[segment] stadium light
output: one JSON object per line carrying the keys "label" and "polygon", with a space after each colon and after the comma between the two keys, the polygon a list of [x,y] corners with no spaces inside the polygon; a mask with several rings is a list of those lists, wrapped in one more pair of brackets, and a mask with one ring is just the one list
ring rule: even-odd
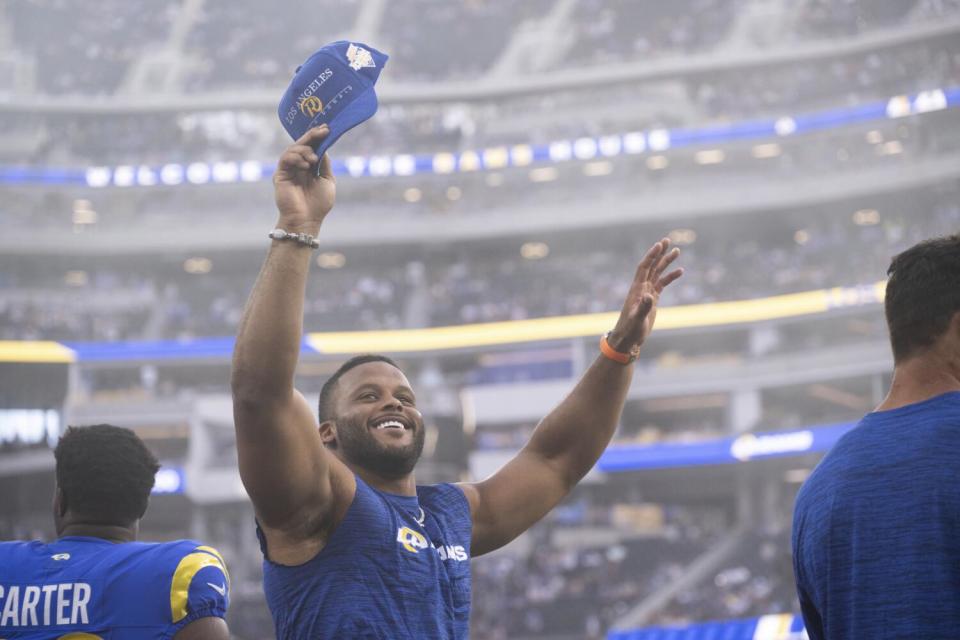
{"label": "stadium light", "polygon": [[183,267],[186,272],[192,274],[204,274],[209,273],[212,269],[212,262],[210,259],[201,257],[192,257],[185,260]]}
{"label": "stadium light", "polygon": [[213,181],[219,183],[233,183],[238,181],[240,173],[240,169],[236,162],[218,162],[213,165],[212,170]]}
{"label": "stadium light", "polygon": [[113,182],[115,186],[122,187],[127,187],[135,185],[135,171],[134,167],[127,165],[116,166],[113,172]]}
{"label": "stadium light", "polygon": [[510,150],[510,154],[511,162],[514,167],[522,167],[530,165],[533,161],[533,150],[531,146],[526,144],[522,144],[518,145],[514,145]]}
{"label": "stadium light", "polygon": [[158,181],[156,173],[148,166],[142,165],[137,169],[137,174],[136,181],[139,186],[152,186],[156,185]]}
{"label": "stadium light", "polygon": [[898,140],[890,140],[876,147],[878,155],[894,155],[902,153],[903,149],[902,143]]}
{"label": "stadium light", "polygon": [[806,230],[802,229],[796,231],[794,235],[794,241],[798,244],[802,246],[808,243],[810,239],[810,233]]}
{"label": "stadium light", "polygon": [[488,173],[485,178],[485,183],[490,187],[497,187],[501,186],[504,182],[504,177],[502,173],[495,172],[493,173]]}
{"label": "stadium light", "polygon": [[338,269],[344,267],[346,260],[344,254],[337,252],[325,252],[318,254],[316,262],[319,267],[325,269]]}
{"label": "stadium light", "polygon": [[187,166],[186,175],[188,181],[192,184],[205,184],[211,181],[211,168],[208,164],[200,162],[195,162]]}
{"label": "stadium light", "polygon": [[781,148],[779,144],[775,143],[768,143],[756,145],[751,149],[751,154],[754,158],[759,159],[773,158],[781,155]]}
{"label": "stadium light", "polygon": [[611,174],[613,171],[613,164],[609,161],[604,160],[600,161],[596,161],[587,163],[583,166],[583,172],[585,176],[592,177],[603,176]]}
{"label": "stadium light", "polygon": [[271,172],[265,172],[263,164],[257,161],[244,161],[240,166],[240,176],[242,181],[247,182],[254,182],[260,180]]}
{"label": "stadium light", "polygon": [[393,161],[393,171],[396,176],[409,176],[416,173],[416,160],[413,155],[405,154],[394,156]]}
{"label": "stadium light", "polygon": [[631,132],[623,135],[623,149],[628,154],[639,154],[645,152],[647,147],[646,138],[642,132]]}
{"label": "stadium light", "polygon": [[65,284],[72,287],[86,287],[89,281],[88,272],[81,270],[71,270],[66,272],[64,279]]}
{"label": "stadium light", "polygon": [[880,220],[879,212],[875,209],[862,209],[855,212],[852,218],[855,224],[859,226],[869,226],[878,224]]}
{"label": "stadium light", "polygon": [[561,162],[571,160],[573,151],[571,143],[568,141],[557,141],[550,144],[548,152],[550,160],[556,162]]}
{"label": "stadium light", "polygon": [[184,178],[184,170],[181,164],[165,164],[160,171],[160,179],[163,184],[173,186],[181,184]]}
{"label": "stadium light", "polygon": [[693,244],[697,238],[696,232],[692,229],[684,229],[675,229],[668,234],[668,237],[673,244],[683,246]]}
{"label": "stadium light", "polygon": [[369,174],[374,177],[383,177],[388,176],[392,173],[393,164],[391,158],[388,156],[374,156],[369,159]]}
{"label": "stadium light", "polygon": [[918,114],[947,109],[948,101],[942,89],[936,89],[934,90],[920,92],[913,101],[913,112]]}
{"label": "stadium light", "polygon": [[662,155],[650,156],[652,157],[647,158],[646,163],[647,168],[651,170],[660,170],[664,169],[669,165],[669,161],[667,157]]}
{"label": "stadium light", "polygon": [[414,203],[419,202],[422,198],[422,193],[420,189],[415,187],[412,187],[405,190],[403,196],[405,201],[409,203]]}
{"label": "stadium light", "polygon": [[366,161],[364,157],[360,156],[350,156],[345,159],[344,163],[348,174],[352,177],[363,177],[366,167]]}
{"label": "stadium light", "polygon": [[593,159],[597,154],[598,150],[597,140],[587,137],[583,137],[576,140],[573,145],[574,156],[578,159],[583,160]]}
{"label": "stadium light", "polygon": [[604,136],[599,139],[598,144],[600,154],[607,157],[611,157],[619,155],[622,151],[623,143],[620,136],[612,135],[614,136]]}
{"label": "stadium light", "polygon": [[722,163],[725,158],[725,152],[719,149],[698,150],[695,154],[694,159],[697,164],[704,165],[710,165]]}
{"label": "stadium light", "polygon": [[447,153],[439,153],[434,155],[432,163],[433,171],[438,174],[448,174],[453,172],[456,168],[456,158],[453,154]]}
{"label": "stadium light", "polygon": [[791,117],[781,117],[776,120],[774,124],[774,129],[777,134],[782,137],[791,135],[797,131],[797,122]]}
{"label": "stadium light", "polygon": [[907,116],[911,114],[911,105],[908,96],[904,95],[899,95],[889,99],[886,106],[886,113],[888,118],[899,118]]}
{"label": "stadium light", "polygon": [[541,167],[530,170],[528,177],[530,181],[538,183],[549,182],[556,180],[558,177],[558,172],[556,168],[552,167]]}
{"label": "stadium light", "polygon": [[506,147],[496,147],[483,150],[483,164],[486,169],[500,169],[506,167],[509,162],[509,153]]}
{"label": "stadium light", "polygon": [[804,468],[797,469],[791,469],[784,472],[783,476],[784,482],[795,484],[802,484],[809,476],[812,470]]}
{"label": "stadium light", "polygon": [[461,152],[458,162],[458,170],[462,172],[478,171],[481,167],[481,160],[479,154],[473,151],[467,151]]}
{"label": "stadium light", "polygon": [[522,257],[529,260],[536,260],[546,258],[549,254],[549,248],[547,244],[542,242],[527,242],[522,245],[520,251]]}
{"label": "stadium light", "polygon": [[107,167],[88,167],[85,173],[85,179],[88,186],[98,188],[108,186],[111,178],[111,170]]}
{"label": "stadium light", "polygon": [[665,129],[656,129],[650,131],[647,135],[646,139],[648,147],[653,151],[662,151],[671,147],[671,141],[670,132]]}
{"label": "stadium light", "polygon": [[75,199],[73,205],[73,223],[76,225],[81,225],[96,224],[98,217],[96,211],[93,210],[91,202],[85,199]]}

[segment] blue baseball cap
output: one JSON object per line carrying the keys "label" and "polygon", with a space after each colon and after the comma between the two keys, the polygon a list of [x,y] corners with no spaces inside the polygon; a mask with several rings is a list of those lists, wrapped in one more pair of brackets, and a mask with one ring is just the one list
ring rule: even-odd
{"label": "blue baseball cap", "polygon": [[337,41],[324,46],[314,53],[299,67],[279,103],[278,114],[282,125],[295,141],[310,129],[326,123],[329,127],[330,133],[315,150],[319,157],[346,132],[374,115],[379,107],[374,86],[389,56],[361,43],[345,41]]}

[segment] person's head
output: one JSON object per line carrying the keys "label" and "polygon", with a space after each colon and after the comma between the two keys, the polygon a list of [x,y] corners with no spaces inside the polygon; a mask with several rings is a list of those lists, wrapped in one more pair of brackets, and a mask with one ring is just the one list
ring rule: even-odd
{"label": "person's head", "polygon": [[57,489],[54,504],[54,516],[58,535],[69,524],[80,523],[89,526],[120,527],[135,528],[139,520],[145,513],[159,463],[136,434],[128,429],[106,424],[81,427],[70,426],[60,439],[55,449]]}
{"label": "person's head", "polygon": [[345,462],[366,469],[384,477],[399,478],[410,473],[421,455],[424,443],[424,428],[421,414],[416,408],[416,398],[406,377],[393,360],[381,355],[363,355],[352,358],[342,365],[324,385],[321,391],[318,410],[323,443]]}
{"label": "person's head", "polygon": [[894,257],[888,269],[889,278],[886,289],[885,311],[895,363],[900,364],[915,357],[925,355],[933,350],[940,351],[952,359],[960,356],[960,266],[960,233],[949,236],[935,238],[920,243]]}

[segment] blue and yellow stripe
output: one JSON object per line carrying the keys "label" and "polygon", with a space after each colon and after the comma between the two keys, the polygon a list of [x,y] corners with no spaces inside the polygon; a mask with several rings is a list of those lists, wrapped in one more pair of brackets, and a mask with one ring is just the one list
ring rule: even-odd
{"label": "blue and yellow stripe", "polygon": [[[409,353],[472,348],[599,336],[615,324],[619,312],[600,313],[428,328],[380,331],[317,332],[306,334],[300,347],[304,354],[346,355],[362,352]],[[886,282],[881,282],[853,287],[838,287],[756,299],[666,307],[658,310],[657,331],[725,326],[821,314],[840,308],[852,308],[883,303]],[[141,341],[107,343],[0,341],[0,362],[116,362],[142,360],[193,360],[230,358],[235,343],[233,337],[211,337],[191,340]]]}

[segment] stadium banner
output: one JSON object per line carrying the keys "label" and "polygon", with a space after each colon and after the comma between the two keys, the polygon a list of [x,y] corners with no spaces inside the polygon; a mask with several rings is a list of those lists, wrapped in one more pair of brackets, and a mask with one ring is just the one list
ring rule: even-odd
{"label": "stadium banner", "polygon": [[597,463],[597,469],[604,472],[620,472],[708,465],[731,464],[769,458],[801,455],[828,451],[845,434],[857,425],[852,422],[807,427],[803,429],[786,431],[742,434],[738,436],[695,442],[655,444],[651,445],[612,445],[606,450]]}
{"label": "stadium banner", "polygon": [[[301,354],[345,355],[366,352],[411,353],[541,342],[600,336],[616,323],[619,312],[602,313],[416,329],[308,333],[301,342]],[[837,309],[854,308],[882,303],[885,295],[885,281],[871,284],[818,290],[746,300],[666,307],[658,311],[656,331],[660,331],[742,324],[826,313]],[[192,339],[146,341],[92,342],[0,341],[0,362],[116,362],[182,360],[221,360],[231,358],[234,346],[234,337],[204,337]]]}
{"label": "stadium banner", "polygon": [[661,626],[630,630],[610,630],[607,635],[608,640],[806,640],[807,636],[801,616],[790,614],[772,614],[756,618],[696,623],[683,626]]}
{"label": "stadium banner", "polygon": [[[538,145],[521,144],[451,153],[356,156],[332,159],[333,174],[358,178],[369,177],[411,176],[417,174],[448,174],[467,171],[497,170],[512,167],[523,167],[540,162],[554,163],[643,153],[647,151],[661,152],[673,148],[792,136],[885,119],[894,119],[960,107],[960,87],[933,89],[910,95],[898,95],[883,101],[764,120],[752,120],[726,124],[632,132],[567,140]],[[83,185],[94,188],[115,187],[145,187],[259,182],[271,178],[276,163],[247,160],[236,161],[171,163],[155,166],[141,165],[93,166],[84,168],[0,166],[0,184],[67,185]]]}
{"label": "stadium banner", "polygon": [[0,340],[0,362],[25,363],[71,363],[77,360],[75,352],[61,343],[50,341],[28,341]]}

